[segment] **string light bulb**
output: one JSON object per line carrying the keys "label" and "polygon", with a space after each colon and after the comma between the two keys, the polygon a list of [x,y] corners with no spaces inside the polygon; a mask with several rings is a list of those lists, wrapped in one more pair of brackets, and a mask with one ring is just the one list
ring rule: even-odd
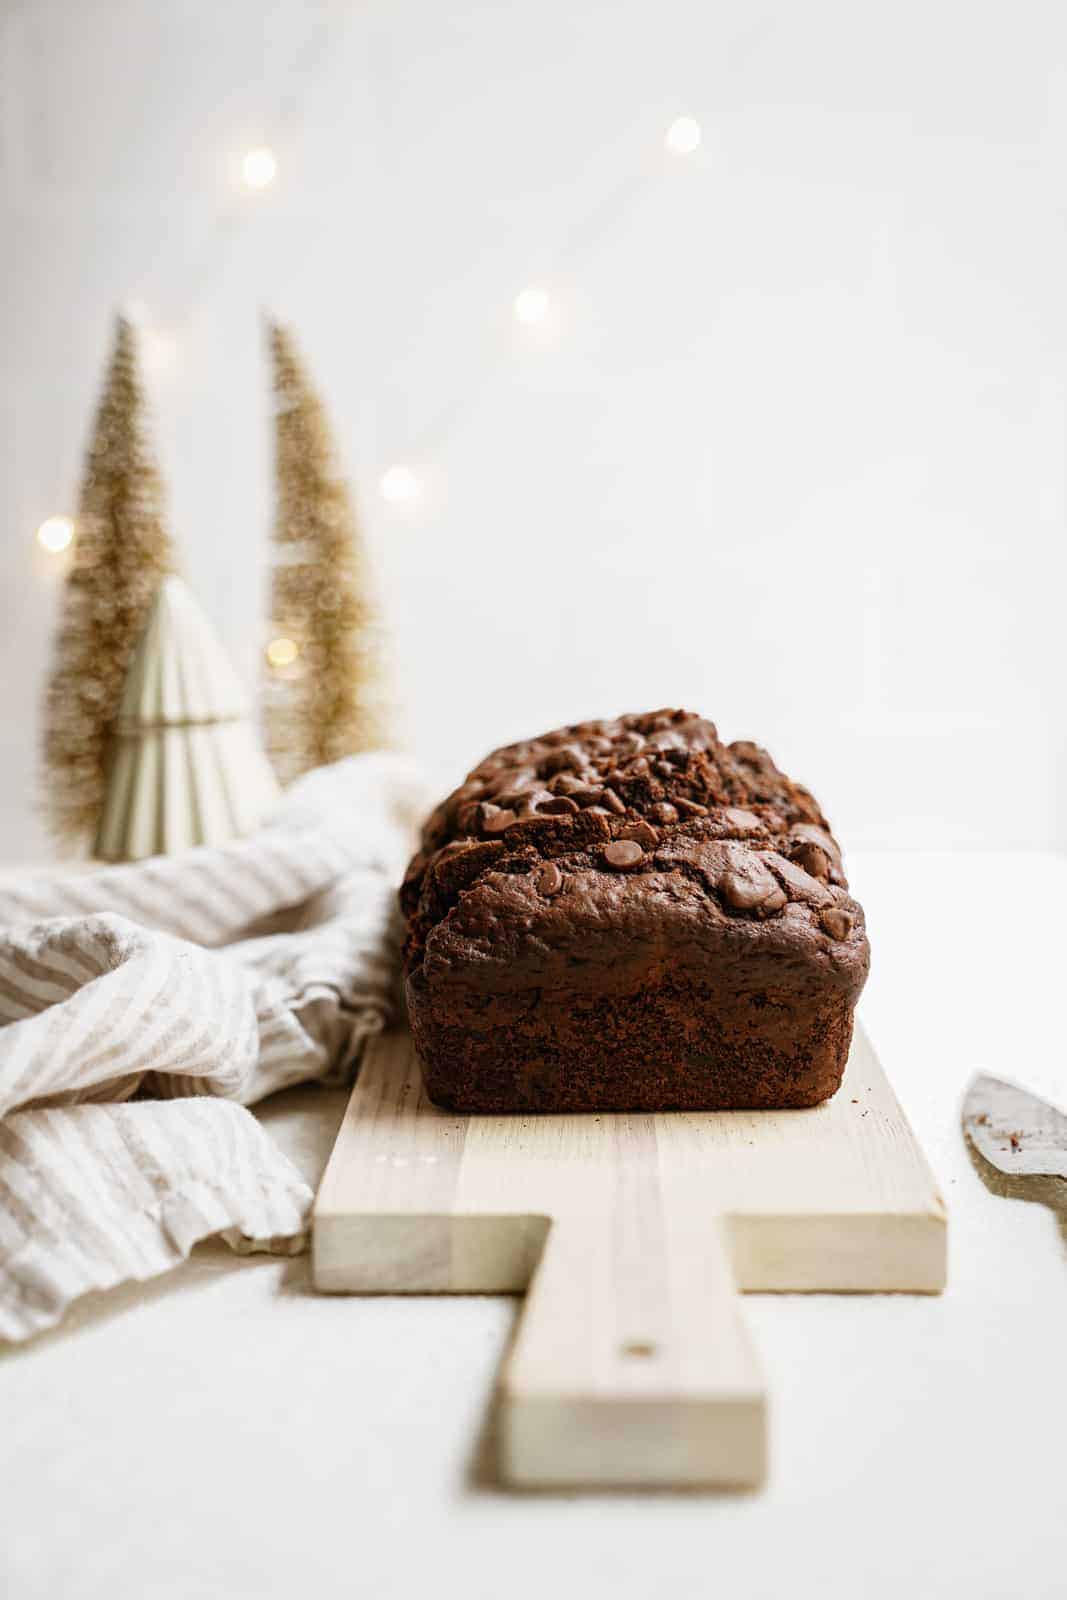
{"label": "string light bulb", "polygon": [[689,114],[676,118],[671,124],[664,135],[664,146],[672,155],[689,155],[696,151],[701,144],[702,134],[699,122]]}
{"label": "string light bulb", "polygon": [[395,465],[388,468],[382,475],[379,486],[382,499],[393,504],[410,503],[418,498],[421,491],[418,479],[410,468],[400,465]]}
{"label": "string light bulb", "polygon": [[65,550],[71,545],[74,535],[75,527],[73,519],[66,515],[54,515],[42,522],[38,528],[36,535],[39,545],[49,553],[58,554]]}
{"label": "string light bulb", "polygon": [[514,314],[517,321],[525,325],[532,326],[544,322],[550,310],[550,297],[545,289],[538,287],[527,287],[516,295],[513,305]]}
{"label": "string light bulb", "polygon": [[248,150],[244,155],[241,166],[241,172],[244,183],[250,189],[260,190],[269,186],[275,179],[277,172],[277,160],[273,151],[269,147],[263,146]]}
{"label": "string light bulb", "polygon": [[295,661],[299,653],[299,648],[296,642],[288,637],[280,636],[270,641],[266,649],[266,656],[270,666],[277,669],[292,665]]}

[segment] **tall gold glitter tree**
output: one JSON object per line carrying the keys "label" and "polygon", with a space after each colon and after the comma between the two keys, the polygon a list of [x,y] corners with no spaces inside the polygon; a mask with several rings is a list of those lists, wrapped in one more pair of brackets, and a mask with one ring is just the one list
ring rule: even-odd
{"label": "tall gold glitter tree", "polygon": [[139,373],[134,328],[122,317],[117,320],[112,354],[89,445],[76,520],[72,559],[64,587],[54,666],[47,689],[43,757],[47,809],[55,834],[70,845],[92,836],[102,809],[114,730],[128,665],[160,582],[175,567],[164,515],[165,492],[152,449],[148,408]]}
{"label": "tall gold glitter tree", "polygon": [[271,641],[267,648],[266,723],[268,750],[280,778],[287,781],[316,766],[388,743],[382,620],[371,590],[371,572],[351,499],[321,401],[311,385],[289,329],[272,322],[268,325],[275,407],[276,549],[271,598]]}

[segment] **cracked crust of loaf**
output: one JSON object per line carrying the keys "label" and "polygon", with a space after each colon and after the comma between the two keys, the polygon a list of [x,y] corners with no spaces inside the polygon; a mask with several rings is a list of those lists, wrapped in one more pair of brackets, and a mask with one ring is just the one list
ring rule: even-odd
{"label": "cracked crust of loaf", "polygon": [[870,958],[861,907],[848,893],[840,852],[818,803],[753,743],[721,744],[713,724],[685,711],[667,710],[575,725],[492,753],[429,817],[400,895],[408,923],[405,963],[409,1015],[430,1098],[451,1109],[479,1112],[760,1108],[813,1105],[837,1090],[847,1057],[855,1005]]}

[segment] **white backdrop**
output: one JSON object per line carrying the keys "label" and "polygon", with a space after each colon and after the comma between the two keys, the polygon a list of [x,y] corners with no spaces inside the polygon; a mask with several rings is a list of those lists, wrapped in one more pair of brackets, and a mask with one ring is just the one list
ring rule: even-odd
{"label": "white backdrop", "polygon": [[[497,742],[579,717],[681,702],[710,714],[728,737],[754,736],[818,792],[848,843],[1067,845],[1063,645],[1067,228],[1067,11],[1055,0],[899,0],[891,7],[822,0],[791,6],[677,0],[364,0],[364,4],[37,0],[0,9],[0,404],[2,855],[44,852],[35,778],[38,716],[61,566],[32,540],[41,518],[74,505],[85,435],[118,304],[142,305],[161,450],[186,571],[245,673],[258,672],[270,511],[267,382],[258,312],[266,304],[293,321],[343,442],[389,601],[411,742],[444,783]],[[376,492],[381,471],[395,461],[417,470],[426,490],[416,507],[389,507]],[[553,295],[553,326],[532,336],[511,318],[514,293],[532,282]],[[257,195],[234,182],[244,150],[264,142],[278,153],[278,181]],[[681,112],[700,119],[702,148],[684,161],[663,152],[663,129]]]}

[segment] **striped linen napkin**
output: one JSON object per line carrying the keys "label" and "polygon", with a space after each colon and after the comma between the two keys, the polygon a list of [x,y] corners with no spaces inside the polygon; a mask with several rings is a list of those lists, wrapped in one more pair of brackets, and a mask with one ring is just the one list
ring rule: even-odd
{"label": "striped linen napkin", "polygon": [[184,1259],[197,1241],[219,1233],[238,1249],[265,1248],[294,1253],[303,1247],[312,1193],[245,1106],[298,1081],[340,1082],[355,1072],[364,1043],[393,1015],[396,991],[396,888],[426,796],[415,770],[399,756],[375,752],[320,769],[292,787],[272,824],[247,840],[70,876],[13,873],[0,881],[0,1339],[20,1340],[58,1322],[71,1302],[86,1291],[155,1276]]}

